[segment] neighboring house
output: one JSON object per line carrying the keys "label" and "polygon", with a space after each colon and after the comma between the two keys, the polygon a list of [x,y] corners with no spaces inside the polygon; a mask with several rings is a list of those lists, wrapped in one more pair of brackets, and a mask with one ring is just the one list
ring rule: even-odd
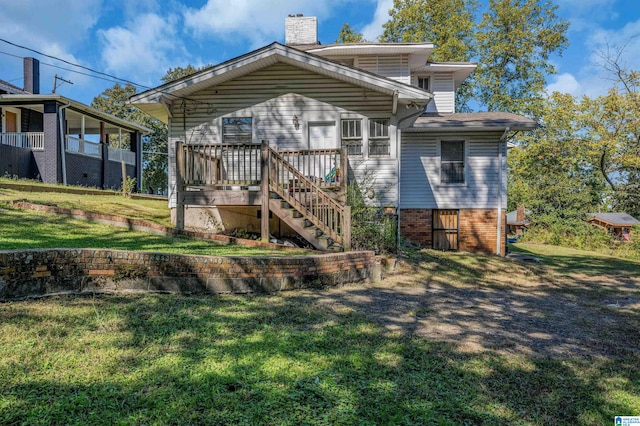
{"label": "neighboring house", "polygon": [[[115,117],[63,96],[55,94],[39,94],[39,62],[32,58],[24,58],[24,90],[0,80],[0,176],[7,175],[22,178],[39,179],[46,183],[59,183],[106,188],[120,188],[122,180],[122,162],[125,163],[127,176],[136,178],[136,182],[140,184],[142,175],[141,134],[149,132],[147,128]],[[109,136],[114,146],[118,140],[122,148],[109,146]]]}
{"label": "neighboring house", "polygon": [[530,210],[524,208],[524,206],[518,206],[516,210],[507,213],[506,216],[507,229],[507,233],[511,235],[523,235],[526,228],[531,222],[527,215],[531,214]]}
{"label": "neighboring house", "polygon": [[635,226],[640,226],[640,221],[626,213],[622,212],[615,212],[611,213],[588,213],[589,218],[588,221],[595,226],[608,230],[615,236],[627,241],[631,239],[632,235],[631,228]]}
{"label": "neighboring house", "polygon": [[286,45],[275,43],[183,78],[131,97],[132,104],[169,125],[169,204],[177,227],[240,228],[281,235],[294,230],[320,249],[350,247],[350,209],[345,204],[346,181],[358,183],[368,202],[398,217],[400,236],[427,247],[505,254],[506,164],[507,138],[511,132],[535,129],[536,122],[510,113],[455,114],[455,90],[476,67],[470,63],[430,63],[431,43],[376,43],[321,45],[317,42],[317,18],[290,15],[286,20]]}

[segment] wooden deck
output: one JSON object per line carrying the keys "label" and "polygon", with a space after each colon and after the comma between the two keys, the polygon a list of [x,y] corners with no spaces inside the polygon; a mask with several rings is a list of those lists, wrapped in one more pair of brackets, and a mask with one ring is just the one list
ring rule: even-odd
{"label": "wooden deck", "polygon": [[[184,229],[184,209],[185,205],[210,206],[259,206],[264,211],[270,211],[277,215],[317,248],[324,249],[336,244],[346,251],[350,249],[350,236],[351,220],[350,207],[346,205],[347,173],[348,162],[346,152],[342,150],[293,150],[279,151],[269,146],[268,140],[259,144],[178,144],[176,160],[177,180],[177,228]],[[261,224],[262,240],[269,241],[269,215],[263,214]],[[290,215],[272,200],[279,200],[284,208],[296,211]]]}

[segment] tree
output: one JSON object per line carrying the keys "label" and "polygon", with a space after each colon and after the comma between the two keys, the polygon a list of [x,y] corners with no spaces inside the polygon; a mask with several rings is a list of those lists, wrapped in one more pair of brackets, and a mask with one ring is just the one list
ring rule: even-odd
{"label": "tree", "polygon": [[472,77],[458,89],[456,106],[460,110],[467,110],[468,101],[473,98],[490,111],[509,111],[537,117],[541,114],[546,76],[556,72],[549,59],[552,54],[561,53],[568,43],[565,35],[569,24],[555,15],[557,7],[541,0],[490,0],[488,11],[484,13],[479,24],[476,18],[478,4],[476,0],[395,0],[380,40],[388,42],[434,42],[435,48],[429,60],[438,61],[476,61],[479,65]]}
{"label": "tree", "polygon": [[468,61],[474,54],[474,35],[476,27],[474,16],[477,9],[477,0],[394,0],[393,7],[389,12],[390,18],[388,22],[383,25],[384,30],[379,41],[388,42],[431,42],[435,44],[435,48],[430,58],[433,61]]}
{"label": "tree", "polygon": [[337,39],[336,38],[335,43],[361,43],[366,42],[362,33],[357,32],[353,29],[351,27],[347,22],[341,28],[340,32]]}
{"label": "tree", "polygon": [[[380,38],[381,42],[431,42],[435,44],[435,48],[430,57],[430,61],[455,62],[463,62],[470,61],[475,51],[475,40],[474,36],[476,28],[474,18],[477,8],[477,0],[394,0],[393,8],[389,11],[390,19],[383,27],[384,31]],[[471,96],[472,78],[461,85],[456,94],[456,106],[459,111],[469,111],[468,102]]]}
{"label": "tree", "polygon": [[[122,119],[140,124],[152,130],[150,134],[143,136],[142,150],[143,158],[143,182],[146,187],[151,187],[155,189],[163,189],[167,187],[167,125],[147,115],[129,103],[129,98],[137,93],[136,87],[129,83],[124,86],[117,84],[107,89],[93,99],[91,106]],[[128,134],[126,141],[128,146]],[[110,140],[111,145],[115,143]]]}
{"label": "tree", "polygon": [[555,73],[555,68],[549,59],[552,53],[560,53],[569,45],[565,35],[569,24],[555,14],[557,7],[541,0],[490,0],[488,12],[484,13],[476,38],[478,43],[478,58],[479,65],[476,74],[475,95],[478,101],[487,107],[489,111],[505,111],[523,114],[532,117],[541,117],[544,100],[544,88],[547,75]]}
{"label": "tree", "polygon": [[579,103],[573,96],[556,92],[552,94],[543,106],[541,117],[541,128],[521,138],[519,146],[511,150],[508,156],[509,175],[508,196],[510,210],[521,204],[532,210],[536,222],[547,224],[560,221],[574,223],[582,220],[586,212],[591,211],[602,202],[602,182],[597,171],[588,163],[585,141],[581,136]]}
{"label": "tree", "polygon": [[185,67],[180,67],[170,68],[161,79],[164,83],[168,83],[188,76],[205,69],[212,65],[206,65],[199,67],[195,67],[189,64]]}

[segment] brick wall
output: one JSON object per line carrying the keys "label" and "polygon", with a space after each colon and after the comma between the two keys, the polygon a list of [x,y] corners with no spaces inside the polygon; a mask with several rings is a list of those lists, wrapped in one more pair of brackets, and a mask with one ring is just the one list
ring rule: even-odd
{"label": "brick wall", "polygon": [[67,183],[70,185],[79,185],[91,187],[101,187],[102,183],[102,160],[99,158],[66,152],[66,161]]}
{"label": "brick wall", "polygon": [[400,212],[400,232],[401,236],[414,243],[417,243],[425,247],[432,247],[432,209],[402,209]]}
{"label": "brick wall", "polygon": [[[463,251],[472,252],[495,253],[496,249],[497,227],[497,210],[491,209],[460,209],[459,226],[459,250]],[[412,242],[417,243],[425,247],[432,247],[432,209],[401,209],[400,229],[401,236]],[[506,226],[506,217],[503,213],[502,221],[503,239],[501,246],[503,256],[505,254]]]}
{"label": "brick wall", "polygon": [[[462,209],[460,212],[460,250],[470,252],[496,253],[497,225],[497,210],[493,209]],[[502,224],[502,233],[501,254],[505,256],[506,228],[506,216],[503,211]]]}
{"label": "brick wall", "polygon": [[99,249],[43,249],[45,250],[0,251],[0,299],[14,299],[48,294],[117,291],[177,292],[190,294],[267,292],[368,281],[379,278],[380,267],[373,252],[357,252],[276,258],[224,257],[134,252]]}

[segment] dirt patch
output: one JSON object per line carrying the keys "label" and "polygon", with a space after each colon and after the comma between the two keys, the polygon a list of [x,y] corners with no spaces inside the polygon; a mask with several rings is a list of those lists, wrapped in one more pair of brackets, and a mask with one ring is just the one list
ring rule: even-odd
{"label": "dirt patch", "polygon": [[489,257],[475,260],[467,255],[456,257],[428,258],[422,262],[404,263],[398,272],[378,284],[369,286],[348,286],[315,293],[305,292],[304,296],[334,310],[354,309],[390,332],[409,337],[415,336],[455,344],[459,350],[468,352],[491,351],[558,358],[626,355],[630,352],[640,356],[640,277],[620,275],[558,275],[551,268]]}

